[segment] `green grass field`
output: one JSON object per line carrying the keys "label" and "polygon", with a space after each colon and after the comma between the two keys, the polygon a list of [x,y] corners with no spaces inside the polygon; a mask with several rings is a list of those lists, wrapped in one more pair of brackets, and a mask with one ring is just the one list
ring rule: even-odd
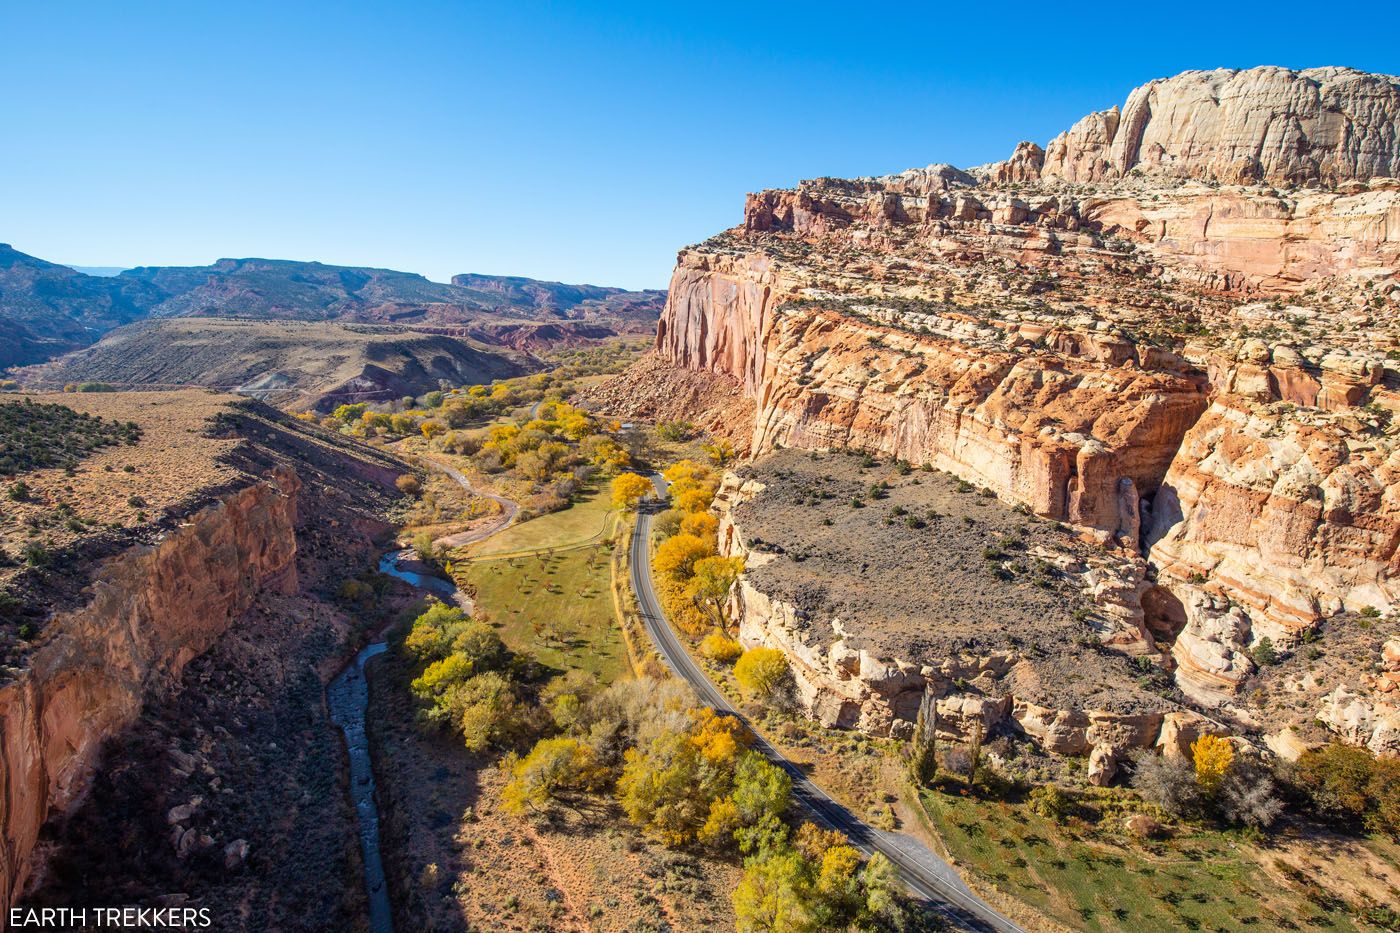
{"label": "green grass field", "polygon": [[1263,866],[1270,855],[1230,834],[1206,830],[1186,830],[1165,841],[1147,842],[1072,821],[1063,827],[1034,813],[1023,804],[981,800],[937,791],[925,791],[921,797],[933,826],[964,873],[972,871],[1007,894],[1078,930],[1186,930],[1309,929],[1351,930],[1359,928],[1343,904],[1320,897],[1309,898]]}
{"label": "green grass field", "polygon": [[532,556],[489,559],[457,564],[453,570],[475,589],[479,616],[497,626],[503,640],[513,649],[530,653],[541,662],[558,670],[583,669],[607,683],[627,673],[628,662],[609,587],[610,546],[606,544],[548,554],[542,551]]}
{"label": "green grass field", "polygon": [[609,491],[605,484],[598,484],[586,489],[569,508],[547,514],[513,526],[469,548],[466,555],[472,559],[528,552],[549,548],[561,549],[600,542],[610,523],[611,508]]}

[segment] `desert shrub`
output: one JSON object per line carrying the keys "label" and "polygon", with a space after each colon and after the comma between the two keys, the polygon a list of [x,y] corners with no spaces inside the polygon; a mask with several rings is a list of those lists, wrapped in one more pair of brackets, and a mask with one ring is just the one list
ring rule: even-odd
{"label": "desert shrub", "polygon": [[116,422],[76,411],[64,405],[37,403],[27,400],[0,404],[0,475],[14,475],[21,472],[52,467],[73,467],[90,454],[104,447],[122,444],[135,444],[142,434],[135,422]]}
{"label": "desert shrub", "polygon": [[1271,638],[1265,636],[1250,650],[1249,654],[1254,663],[1260,667],[1267,667],[1278,663],[1280,658]]}
{"label": "desert shrub", "polygon": [[1029,794],[1028,805],[1033,812],[1058,824],[1063,823],[1076,812],[1077,806],[1072,796],[1055,784],[1048,784],[1035,787]]}
{"label": "desert shrub", "polygon": [[786,688],[790,675],[788,661],[782,651],[774,648],[756,647],[746,651],[735,664],[734,673],[739,685],[750,698],[758,700],[769,700],[780,694]]}
{"label": "desert shrub", "polygon": [[688,440],[696,435],[696,427],[688,421],[672,421],[660,423],[657,427],[657,434],[662,440],[677,442]]}
{"label": "desert shrub", "polygon": [[370,602],[374,595],[374,588],[367,582],[352,578],[343,581],[338,589],[337,596],[340,601],[351,604],[364,605]]}
{"label": "desert shrub", "polygon": [[1322,748],[1308,751],[1298,760],[1297,781],[1321,812],[1352,824],[1359,825],[1372,832],[1400,836],[1400,760],[1377,757],[1367,749],[1334,742]]}
{"label": "desert shrub", "polygon": [[700,651],[703,656],[718,663],[728,664],[737,660],[743,653],[744,649],[739,642],[726,636],[721,631],[714,631],[705,637],[700,644]]}
{"label": "desert shrub", "polygon": [[469,456],[473,455],[481,449],[481,440],[468,433],[459,431],[450,431],[441,437],[439,445],[444,452],[458,455]]}
{"label": "desert shrub", "polygon": [[421,531],[412,538],[411,546],[421,560],[430,561],[436,557],[437,551],[432,534],[426,531]]}
{"label": "desert shrub", "polygon": [[1203,812],[1205,796],[1192,765],[1183,759],[1156,755],[1147,751],[1139,751],[1134,757],[1135,764],[1131,784],[1143,798],[1161,808],[1166,814],[1188,819],[1198,818]]}
{"label": "desert shrub", "polygon": [[407,495],[416,496],[420,493],[422,488],[420,480],[414,474],[402,474],[395,480],[395,484],[399,491]]}
{"label": "desert shrub", "polygon": [[30,541],[23,545],[20,554],[21,558],[25,564],[31,567],[46,567],[52,560],[52,555],[46,546],[36,541]]}
{"label": "desert shrub", "polygon": [[1261,830],[1270,827],[1283,812],[1284,807],[1273,772],[1264,762],[1252,756],[1241,756],[1234,759],[1216,788],[1215,803],[1221,816],[1227,822]]}
{"label": "desert shrub", "polygon": [[713,464],[722,467],[726,465],[733,460],[736,454],[733,444],[727,439],[721,438],[713,442],[702,445],[702,449]]}

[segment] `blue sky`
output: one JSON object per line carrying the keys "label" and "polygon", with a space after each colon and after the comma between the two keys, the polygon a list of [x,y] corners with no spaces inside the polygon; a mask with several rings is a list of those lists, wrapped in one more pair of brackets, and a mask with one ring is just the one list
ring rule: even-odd
{"label": "blue sky", "polygon": [[0,240],[53,261],[90,265],[202,264],[224,256],[263,256],[398,268],[438,279],[469,271],[641,287],[664,287],[677,249],[739,221],[745,192],[814,176],[878,174],[941,160],[967,166],[1005,156],[1020,138],[1043,142],[1086,112],[1118,103],[1140,82],[1192,68],[1335,64],[1400,73],[1400,13],[1393,4],[1096,4],[1082,12],[1062,4],[965,4],[559,3],[160,3],[130,2],[8,3],[0,39],[5,134],[0,144]]}

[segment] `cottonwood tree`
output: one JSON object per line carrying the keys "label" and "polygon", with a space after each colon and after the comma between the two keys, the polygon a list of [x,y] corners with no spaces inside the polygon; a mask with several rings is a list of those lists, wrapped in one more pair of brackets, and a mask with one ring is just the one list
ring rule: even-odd
{"label": "cottonwood tree", "polygon": [[932,690],[926,687],[917,714],[914,733],[908,748],[907,767],[909,778],[916,788],[930,785],[936,777],[937,771],[936,746],[936,734],[938,726],[938,717],[936,701]]}

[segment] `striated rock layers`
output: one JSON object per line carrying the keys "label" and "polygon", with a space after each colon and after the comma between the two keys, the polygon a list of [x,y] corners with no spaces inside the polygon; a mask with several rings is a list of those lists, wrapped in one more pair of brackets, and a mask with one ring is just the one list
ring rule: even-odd
{"label": "striated rock layers", "polygon": [[1187,73],[1138,88],[1123,109],[1091,115],[1045,148],[1023,143],[1008,161],[963,171],[944,164],[876,178],[816,180],[748,196],[743,224],[680,253],[657,334],[657,354],[675,367],[733,381],[754,403],[751,451],[852,447],[941,468],[1044,517],[1063,521],[1137,558],[1145,586],[1114,589],[1122,612],[1139,613],[1186,697],[1265,730],[1271,724],[1241,712],[1236,701],[1246,680],[1267,675],[1252,656],[1265,638],[1285,653],[1335,613],[1396,609],[1400,435],[1391,419],[1400,408],[1400,93],[1393,77],[1328,68],[1297,72],[1263,69]]}
{"label": "striated rock layers", "polygon": [[1087,182],[1124,177],[1133,172],[1234,183],[1262,181],[1277,185],[1328,183],[1400,176],[1400,77],[1329,67],[1296,71],[1275,67],[1190,72],[1153,81],[1132,91],[1123,107],[1088,115],[1042,149],[1024,143],[1004,172],[1017,179],[1050,178]]}
{"label": "striated rock layers", "polygon": [[264,588],[296,589],[296,502],[300,481],[290,469],[280,468],[268,479],[233,492],[201,511],[155,545],[130,548],[102,565],[91,587],[91,600],[79,609],[59,614],[48,623],[44,640],[26,671],[0,689],[0,773],[4,783],[0,806],[0,902],[12,905],[31,875],[30,859],[41,826],[50,815],[71,808],[88,787],[102,742],[136,720],[147,697],[173,684],[186,664],[211,646]]}
{"label": "striated rock layers", "polygon": [[[746,569],[731,594],[729,613],[744,644],[777,647],[788,656],[799,703],[824,724],[882,735],[907,736],[926,691],[934,696],[940,736],[960,740],[1012,728],[1054,754],[1091,756],[1091,779],[1105,784],[1129,749],[1162,746],[1179,753],[1210,724],[1156,689],[1143,688],[1141,668],[1107,646],[1133,644],[1140,631],[1131,620],[1089,611],[1089,600],[1122,564],[1044,523],[1028,525],[1020,514],[958,490],[956,482],[932,472],[890,481],[882,507],[852,510],[849,493],[870,475],[854,459],[831,455],[817,460],[786,451],[725,476],[716,499],[721,553],[746,558]],[[930,515],[911,524],[886,522],[878,514],[887,507],[906,515]],[[978,554],[969,544],[991,540],[1001,555]]]}
{"label": "striated rock layers", "polygon": [[[657,339],[662,353],[683,367],[721,372],[741,380],[758,405],[752,448],[758,455],[780,446],[861,448],[950,470],[1046,515],[1111,532],[1136,524],[1138,496],[1120,497],[1120,483],[1146,494],[1155,490],[1185,431],[1205,407],[1205,396],[1191,379],[1169,372],[1150,372],[1083,358],[989,349],[874,324],[824,308],[821,304],[776,310],[773,289],[738,279],[745,272],[763,273],[762,261],[716,262],[686,255],[673,280],[671,306]],[[1087,346],[1086,356],[1111,355],[1112,347]]]}

